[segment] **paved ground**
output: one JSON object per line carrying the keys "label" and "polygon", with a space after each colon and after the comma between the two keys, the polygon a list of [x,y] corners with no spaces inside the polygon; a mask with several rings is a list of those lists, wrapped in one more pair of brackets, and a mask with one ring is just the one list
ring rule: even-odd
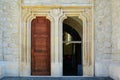
{"label": "paved ground", "polygon": [[113,79],[106,77],[5,77],[1,79],[0,80],[113,80]]}

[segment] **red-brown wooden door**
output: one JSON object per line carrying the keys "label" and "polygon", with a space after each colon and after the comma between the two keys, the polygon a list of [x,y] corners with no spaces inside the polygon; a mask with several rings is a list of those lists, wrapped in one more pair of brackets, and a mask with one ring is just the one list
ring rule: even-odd
{"label": "red-brown wooden door", "polygon": [[32,39],[31,44],[31,75],[50,75],[50,22],[47,18],[46,20],[46,17],[36,17],[36,19],[33,19],[31,25],[31,41]]}

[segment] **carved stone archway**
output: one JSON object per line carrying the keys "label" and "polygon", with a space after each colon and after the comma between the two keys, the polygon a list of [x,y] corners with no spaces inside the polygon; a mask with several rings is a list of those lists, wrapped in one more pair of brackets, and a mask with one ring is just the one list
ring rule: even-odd
{"label": "carved stone archway", "polygon": [[[77,17],[69,17],[62,22],[70,26],[76,30],[81,38],[82,38],[83,30],[82,32],[83,28],[82,25],[82,21]],[[73,20],[73,18],[74,18],[74,19]]]}
{"label": "carved stone archway", "polygon": [[[31,21],[37,16],[46,16],[51,22],[51,76],[62,76],[62,65],[63,61],[62,56],[62,26],[63,20],[67,18],[68,17],[76,16],[82,20],[83,24],[83,37],[82,35],[83,41],[83,76],[93,76],[94,72],[94,32],[92,11],[92,7],[91,6],[89,7],[70,7],[64,8],[57,7],[53,8],[49,7],[44,9],[44,7],[23,7],[22,10],[21,28],[21,47],[20,64],[20,75],[23,76],[32,76],[30,75],[31,71],[31,64],[30,66],[31,60],[30,56],[31,50]],[[54,70],[55,69],[57,70]]]}

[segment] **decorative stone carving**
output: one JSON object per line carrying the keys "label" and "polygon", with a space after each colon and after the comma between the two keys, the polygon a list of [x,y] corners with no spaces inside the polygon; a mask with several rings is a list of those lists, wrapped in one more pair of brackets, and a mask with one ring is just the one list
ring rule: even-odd
{"label": "decorative stone carving", "polygon": [[[82,20],[83,24],[83,75],[89,76],[93,76],[94,72],[94,53],[94,39],[93,41],[94,33],[93,35],[94,31],[92,16],[92,7],[88,7],[80,8],[81,7],[75,8],[62,8],[64,9],[56,8],[52,8],[54,9],[49,8],[49,7],[45,9],[43,8],[37,8],[27,7],[23,7],[22,12],[22,30],[23,30],[21,36],[22,36],[22,40],[21,40],[23,45],[22,48],[21,61],[22,67],[21,67],[24,72],[21,72],[22,75],[30,75],[31,71],[30,67],[31,59],[30,61],[31,57],[30,59],[31,50],[30,45],[31,47],[31,31],[31,23],[32,19],[33,19],[37,16],[46,16],[49,20],[50,18],[51,24],[51,75],[54,76],[62,76],[62,63],[63,65],[62,58],[62,26],[63,20],[67,18],[67,17],[74,16],[78,17]],[[56,69],[56,70],[53,69],[57,68]]]}

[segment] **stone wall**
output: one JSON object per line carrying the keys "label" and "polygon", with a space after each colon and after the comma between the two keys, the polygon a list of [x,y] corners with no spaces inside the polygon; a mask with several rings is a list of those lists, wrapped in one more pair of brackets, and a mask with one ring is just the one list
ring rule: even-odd
{"label": "stone wall", "polygon": [[33,6],[37,5],[41,5],[46,6],[46,5],[50,6],[51,4],[51,6],[55,5],[64,6],[71,6],[84,5],[88,5],[93,1],[91,0],[44,0],[46,1],[42,0],[22,0],[22,3],[25,5],[35,5]]}
{"label": "stone wall", "polygon": [[[95,75],[98,76],[110,76],[115,79],[118,80],[120,79],[120,1],[118,0],[95,0],[94,19],[95,17]],[[19,68],[20,46],[20,5],[20,0],[0,0],[0,76],[4,74],[4,75],[9,76],[18,76],[19,74]],[[28,1],[30,0],[25,0]],[[75,0],[71,0],[73,1]]]}
{"label": "stone wall", "polygon": [[112,53],[111,58],[110,69],[109,67],[110,73],[109,71],[110,76],[116,80],[120,80],[120,0],[112,0]]}
{"label": "stone wall", "polygon": [[94,14],[95,22],[95,75],[98,76],[109,76],[109,68],[110,56],[112,51],[110,50],[112,50],[111,43],[112,26],[111,19],[112,19],[111,16],[111,1],[109,0],[95,0],[95,8],[94,12],[95,16]]}
{"label": "stone wall", "polygon": [[19,37],[19,33],[20,21],[20,7],[19,7],[20,5],[18,1],[20,0],[0,0],[0,69],[2,65],[2,70],[4,70],[2,74],[6,75],[7,76],[16,75],[17,77],[18,73],[18,71],[19,67],[18,69],[19,59],[19,39],[20,41]]}
{"label": "stone wall", "polygon": [[112,52],[113,54],[111,58],[114,60],[118,60],[116,61],[120,62],[120,4],[119,0],[112,0],[112,27],[113,25],[112,30]]}

